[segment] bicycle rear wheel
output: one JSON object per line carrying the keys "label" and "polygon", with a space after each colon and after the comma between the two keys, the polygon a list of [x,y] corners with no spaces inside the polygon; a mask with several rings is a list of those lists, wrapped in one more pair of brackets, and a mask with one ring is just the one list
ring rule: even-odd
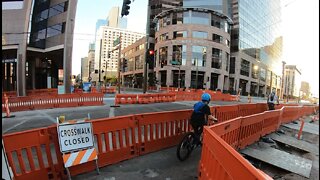
{"label": "bicycle rear wheel", "polygon": [[176,151],[177,157],[180,161],[183,161],[187,159],[190,155],[194,147],[195,134],[192,132],[188,132],[183,138],[179,144],[178,143],[177,149],[177,153]]}

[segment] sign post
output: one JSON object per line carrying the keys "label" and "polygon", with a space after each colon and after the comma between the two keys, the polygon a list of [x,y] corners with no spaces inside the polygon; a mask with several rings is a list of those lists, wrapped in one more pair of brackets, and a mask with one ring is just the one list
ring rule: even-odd
{"label": "sign post", "polygon": [[[85,163],[91,161],[95,160],[97,173],[100,174],[98,165],[97,156],[97,152],[94,146],[94,139],[93,132],[92,123],[85,120],[70,122],[59,123],[59,119],[57,116],[57,129],[58,133],[60,150],[63,156],[64,165],[66,169],[68,174],[69,180],[71,180],[71,173],[70,175],[69,167]],[[88,117],[90,120],[90,116],[88,113]]]}

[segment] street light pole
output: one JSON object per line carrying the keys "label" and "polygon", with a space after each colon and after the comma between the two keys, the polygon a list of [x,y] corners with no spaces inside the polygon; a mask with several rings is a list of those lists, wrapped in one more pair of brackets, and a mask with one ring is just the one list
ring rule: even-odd
{"label": "street light pole", "polygon": [[147,89],[147,72],[148,74],[147,64],[148,62],[147,61],[149,45],[149,41],[150,27],[150,8],[149,4],[150,4],[148,0],[147,11],[147,17],[146,30],[146,34],[145,51],[145,58],[144,65],[143,82],[143,93],[146,93]]}
{"label": "street light pole", "polygon": [[118,51],[119,49],[118,54],[118,83],[117,81],[118,85],[117,83],[118,87],[118,92],[120,95],[120,64],[121,58],[120,60],[121,52],[121,46],[122,42],[121,37],[122,37],[120,32],[119,43]]}
{"label": "street light pole", "polygon": [[196,67],[196,89],[198,89],[198,60],[196,57],[195,59],[196,63],[195,61]]}

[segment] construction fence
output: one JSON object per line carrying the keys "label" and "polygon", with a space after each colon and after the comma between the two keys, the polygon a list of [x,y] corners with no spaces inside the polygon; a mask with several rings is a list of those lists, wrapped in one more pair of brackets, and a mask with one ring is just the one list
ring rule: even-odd
{"label": "construction fence", "polygon": [[[245,105],[235,105],[235,107],[229,106],[225,109],[223,107],[211,107],[211,112],[218,117],[222,117],[218,124],[205,129],[201,163],[199,167],[199,178],[204,179],[216,179],[217,175],[223,175],[235,178],[237,174],[242,177],[254,177],[258,179],[265,177],[263,173],[253,167],[237,155],[236,149],[243,148],[247,145],[254,142],[261,136],[277,129],[281,123],[287,122],[286,112],[294,110],[294,115],[290,115],[291,120],[313,112],[315,107],[310,106],[284,107],[280,110],[268,112],[264,112],[266,107],[259,104],[249,104]],[[98,153],[98,166],[101,167],[122,161],[177,145],[184,134],[192,129],[189,123],[189,119],[193,110],[180,110],[174,111],[148,113],[91,120],[93,128],[95,142]],[[52,124],[52,126],[3,135],[4,144],[9,163],[12,169],[15,179],[66,179],[67,177],[58,143],[57,126]],[[71,176],[95,170],[95,166],[94,161],[70,167]],[[220,167],[213,172],[212,168]],[[234,114],[232,116],[226,116],[230,113]],[[236,109],[239,115],[235,114]]]}

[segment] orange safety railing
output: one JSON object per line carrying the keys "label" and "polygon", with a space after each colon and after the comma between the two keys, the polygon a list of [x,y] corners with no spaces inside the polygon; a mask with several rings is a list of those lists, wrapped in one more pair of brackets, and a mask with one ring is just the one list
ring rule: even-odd
{"label": "orange safety railing", "polygon": [[267,111],[263,113],[264,115],[263,120],[263,124],[261,136],[265,136],[265,135],[275,131],[278,129],[280,124],[282,112],[281,110],[277,110],[273,111]]}
{"label": "orange safety railing", "polygon": [[[43,96],[45,95],[36,96],[14,97],[8,98],[9,104],[8,102],[9,107],[12,112],[21,111],[40,109],[60,108],[71,107],[83,106],[98,105],[103,105],[103,94],[101,93],[80,93],[78,94],[63,94],[49,95]],[[4,108],[4,104],[2,101],[2,108]]]}
{"label": "orange safety railing", "polygon": [[220,106],[216,107],[216,114],[215,112],[216,118],[218,119],[218,123],[219,122],[227,121],[227,120],[235,118],[240,116],[239,111],[239,106],[237,105],[230,105],[226,106]]}
{"label": "orange safety railing", "polygon": [[235,149],[238,149],[239,143],[240,130],[241,126],[242,117],[240,117],[220,123],[218,124],[220,125],[215,125],[210,127],[210,129],[211,129],[220,137],[232,147]]}
{"label": "orange safety railing", "polygon": [[116,94],[115,99],[115,104],[136,104],[138,102],[137,98],[137,94]]}
{"label": "orange safety railing", "polygon": [[264,113],[258,113],[260,114],[256,114],[243,117],[240,128],[239,144],[239,148],[242,149],[248,145],[249,145],[259,140],[261,136],[263,127]]}
{"label": "orange safety railing", "polygon": [[[141,155],[159,150],[176,145],[184,133],[192,131],[188,120],[193,110],[182,110],[178,111],[173,111],[142,114],[92,120],[94,134],[98,153],[98,159],[99,167],[115,163]],[[241,149],[250,144],[258,140],[262,135],[267,134],[276,130],[280,123],[289,122],[300,116],[300,110],[304,108],[299,106],[297,107],[284,107],[280,110],[276,111],[270,111],[238,118],[228,120],[205,129],[216,133],[216,137],[212,140],[212,133],[205,135],[199,169],[199,179],[215,179],[221,173],[239,177],[259,177],[264,174],[260,171],[244,165],[240,155],[235,152],[231,147],[235,149]],[[62,158],[59,148],[56,125],[53,125],[48,127],[15,133],[2,135],[9,163],[13,170],[14,175],[16,179],[63,179],[66,175],[64,169]],[[95,169],[94,162],[84,163],[70,168],[71,174],[75,175],[93,170]],[[210,107],[214,115],[218,111],[218,107]],[[218,171],[213,171],[211,167],[224,168]],[[292,112],[297,112],[294,116]],[[228,162],[231,158],[232,163]],[[217,137],[220,136],[220,141]],[[222,142],[222,139],[227,142]]]}
{"label": "orange safety railing", "polygon": [[235,179],[258,180],[271,180],[272,178],[261,171],[257,169],[252,165],[245,159],[235,150],[231,147],[210,129],[210,128],[206,127],[204,129],[204,134],[201,158],[199,165],[198,175],[198,179],[202,180],[213,179]]}
{"label": "orange safety railing", "polygon": [[160,150],[169,147],[176,145],[180,141],[183,134],[187,132],[191,131],[191,127],[189,124],[189,119],[191,116],[192,110],[177,110],[179,111],[162,112],[141,114],[134,117],[138,120],[138,138],[137,142],[139,143],[139,151],[140,155]]}

